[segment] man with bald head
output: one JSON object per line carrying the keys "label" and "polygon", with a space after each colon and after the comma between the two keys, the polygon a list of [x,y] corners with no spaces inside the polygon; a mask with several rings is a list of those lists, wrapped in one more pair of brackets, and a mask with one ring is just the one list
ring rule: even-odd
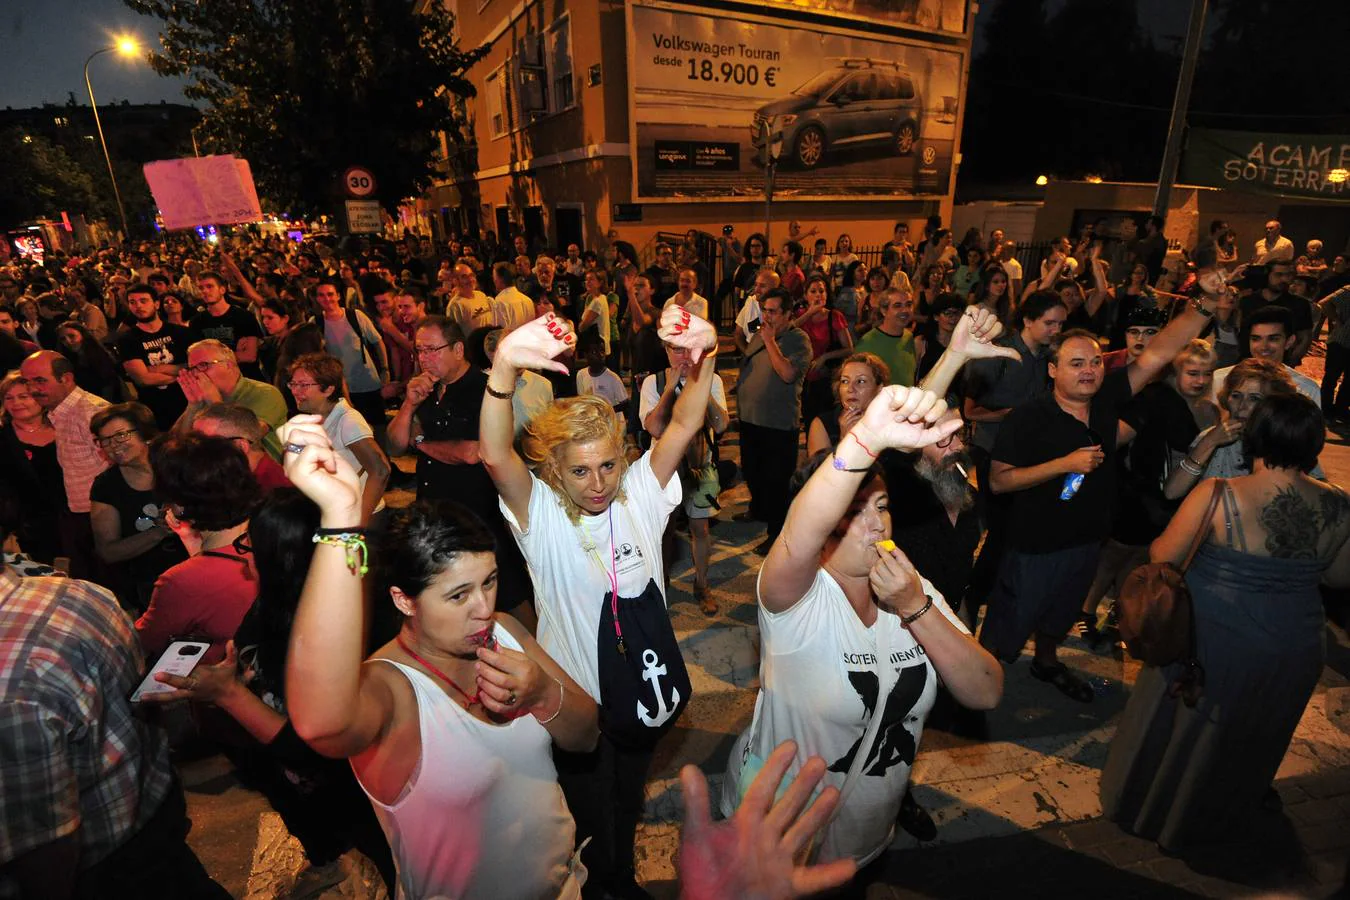
{"label": "man with bald head", "polygon": [[447,301],[445,316],[455,323],[466,336],[481,327],[490,327],[493,323],[493,315],[491,303],[485,294],[477,288],[476,274],[471,266],[464,262],[458,262],[453,269],[453,291]]}
{"label": "man with bald head", "polygon": [[97,446],[89,424],[95,414],[110,405],[104,400],[76,386],[72,364],[61,354],[48,350],[40,350],[25,359],[19,368],[33,399],[46,410],[56,434],[57,459],[61,467],[67,496],[67,509],[62,513],[60,526],[63,554],[70,558],[70,576],[91,579],[96,574],[90,513],[90,489],[95,478],[108,467],[109,463]]}
{"label": "man with bald head", "polygon": [[231,441],[243,452],[248,461],[249,467],[262,490],[266,493],[278,488],[292,486],[280,464],[267,455],[261,442],[270,429],[252,410],[238,403],[217,403],[206,407],[193,421],[192,430],[205,436],[222,437]]}
{"label": "man with bald head", "polygon": [[285,422],[287,410],[284,398],[274,386],[241,375],[234,353],[221,342],[208,339],[194,343],[188,349],[187,364],[178,374],[178,380],[189,405],[175,426],[179,431],[191,428],[197,416],[212,404],[224,402],[237,403],[249,409],[269,427],[261,442],[264,450],[277,462],[281,460],[281,446],[275,432]]}
{"label": "man with bald head", "polygon": [[1294,255],[1294,246],[1291,240],[1283,235],[1281,223],[1273,219],[1266,222],[1264,228],[1264,236],[1255,242],[1252,262],[1256,265],[1263,265],[1276,261],[1293,261]]}

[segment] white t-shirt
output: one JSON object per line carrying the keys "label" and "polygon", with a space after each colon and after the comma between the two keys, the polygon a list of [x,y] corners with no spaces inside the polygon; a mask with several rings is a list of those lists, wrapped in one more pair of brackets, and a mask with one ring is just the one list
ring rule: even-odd
{"label": "white t-shirt", "polygon": [[1268,248],[1267,241],[1264,237],[1256,241],[1254,248],[1254,262],[1259,265],[1268,263],[1275,260],[1292,260],[1294,256],[1294,245],[1286,236],[1280,235],[1276,240],[1273,246]]}
{"label": "white t-shirt", "polygon": [[[721,802],[723,813],[732,816],[738,804],[743,767],[750,751],[767,753],[788,737],[797,742],[798,754],[784,778],[787,783],[809,756],[820,755],[827,763],[826,783],[842,788],[857,745],[861,742],[876,706],[878,689],[875,668],[879,629],[885,629],[896,677],[884,708],[885,718],[846,806],[823,834],[819,863],[852,856],[861,867],[881,853],[892,838],[896,814],[906,790],[926,718],[937,694],[938,676],[922,647],[894,614],[880,610],[872,628],[864,626],[836,581],[822,567],[805,595],[786,612],[770,613],[760,604],[758,617],[761,639],[760,691],[751,725],[733,746]],[[934,599],[934,614],[941,614],[964,633],[969,633],[930,582],[921,578],[925,593]]]}
{"label": "white t-shirt", "polygon": [[735,324],[743,333],[747,341],[753,337],[753,333],[749,329],[750,322],[761,321],[761,309],[757,295],[749,294],[746,298],[736,318]]}
{"label": "white t-shirt", "polygon": [[[1075,278],[1078,270],[1078,261],[1072,257],[1067,257],[1065,263],[1061,268],[1058,278]],[[1049,258],[1041,261],[1041,280],[1043,281],[1050,272],[1051,268]]]}
{"label": "white t-shirt", "polygon": [[[650,413],[659,403],[661,393],[657,385],[657,376],[653,373],[644,379],[640,389],[639,421],[643,422]],[[715,376],[711,388],[711,400],[725,411],[727,407],[723,380],[714,372]],[[682,390],[688,378],[680,378],[680,384]]]}
{"label": "white t-shirt", "polygon": [[509,331],[519,327],[535,318],[535,306],[532,300],[513,286],[508,286],[492,300],[493,324]]}
{"label": "white t-shirt", "polygon": [[498,502],[526,561],[533,583],[539,620],[536,636],[540,646],[593,698],[600,701],[597,649],[598,631],[605,594],[611,590],[611,574],[617,577],[619,598],[638,596],[653,579],[664,596],[666,591],[661,542],[669,516],[682,499],[682,481],[673,474],[662,489],[652,471],[649,452],[630,465],[620,481],[626,499],[613,501],[607,514],[581,517],[581,524],[572,524],[558,494],[531,473],[532,485],[528,510],[529,530],[524,532],[503,500]]}
{"label": "white t-shirt", "polygon": [[593,394],[600,396],[613,406],[617,406],[628,399],[628,392],[621,379],[614,372],[607,368],[599,376],[593,376],[588,368],[583,368],[577,372],[576,379],[577,393],[582,396]]}
{"label": "white t-shirt", "polygon": [[681,305],[692,314],[704,319],[708,320],[708,301],[700,295],[694,294],[687,303],[680,304],[677,299],[678,295],[674,296],[667,300],[663,307],[663,310],[672,305]]}
{"label": "white t-shirt", "polygon": [[518,438],[530,422],[552,404],[554,397],[552,385],[547,378],[528,370],[521,370],[518,376],[512,402],[514,421],[514,438]]}
{"label": "white t-shirt", "polygon": [[[358,474],[363,492],[369,476],[368,472],[350,449],[350,446],[364,439],[375,439],[372,428],[360,413],[348,404],[345,399],[339,399],[322,424],[325,432],[336,453],[348,462]],[[376,508],[376,512],[385,506],[382,499]]]}
{"label": "white t-shirt", "polygon": [[604,352],[608,356],[611,351],[610,340],[610,312],[607,294],[597,294],[588,298],[582,317],[588,312],[595,315],[595,323],[587,328],[596,328],[604,344]]}
{"label": "white t-shirt", "polygon": [[1023,270],[1021,264],[1016,258],[1008,258],[1000,262],[1010,282],[1022,281],[1023,276]]}
{"label": "white t-shirt", "polygon": [[447,302],[447,316],[459,326],[462,332],[466,336],[478,328],[494,326],[494,319],[492,307],[486,295],[476,289],[471,297],[456,295]]}

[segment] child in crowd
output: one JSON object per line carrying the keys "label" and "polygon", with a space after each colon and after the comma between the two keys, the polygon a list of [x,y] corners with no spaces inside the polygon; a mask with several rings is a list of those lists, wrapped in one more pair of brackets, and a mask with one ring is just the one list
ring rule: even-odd
{"label": "child in crowd", "polygon": [[607,367],[603,341],[596,335],[583,340],[581,350],[582,358],[587,362],[587,367],[579,370],[576,375],[576,384],[577,394],[581,396],[593,394],[603,397],[618,413],[626,412],[629,394],[620,377]]}

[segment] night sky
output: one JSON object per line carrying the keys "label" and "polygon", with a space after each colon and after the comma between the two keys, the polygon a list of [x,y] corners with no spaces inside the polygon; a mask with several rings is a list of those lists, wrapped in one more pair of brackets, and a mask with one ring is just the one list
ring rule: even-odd
{"label": "night sky", "polygon": [[[4,0],[0,14],[0,59],[4,59],[4,75],[0,77],[0,107],[22,108],[47,103],[66,103],[68,92],[74,92],[77,103],[88,104],[83,75],[83,65],[90,53],[113,43],[111,35],[124,32],[136,35],[146,47],[156,40],[158,21],[138,15],[118,0]],[[116,54],[105,54],[93,62],[89,71],[99,105],[125,99],[135,102],[184,102],[181,82],[156,75],[144,60],[128,60]]]}
{"label": "night sky", "polygon": [[[77,102],[88,103],[83,78],[83,63],[90,53],[112,43],[111,35],[121,32],[136,34],[145,45],[156,41],[158,21],[137,15],[119,0],[5,0],[0,18],[0,59],[4,60],[5,73],[0,79],[0,107],[23,107],[66,102],[68,93],[74,91]],[[126,99],[135,102],[184,102],[181,80],[158,77],[145,62],[128,60],[108,53],[92,63],[91,77],[99,104]],[[1140,0],[1139,7],[1144,27],[1163,40],[1184,33],[1189,4],[1181,0]],[[979,23],[986,22],[998,0],[983,0]],[[983,44],[977,33],[976,51]]]}

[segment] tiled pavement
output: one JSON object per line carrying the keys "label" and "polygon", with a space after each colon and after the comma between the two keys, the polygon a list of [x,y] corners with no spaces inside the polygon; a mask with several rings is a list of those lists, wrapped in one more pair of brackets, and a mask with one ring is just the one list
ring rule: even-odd
{"label": "tiled pavement", "polygon": [[[1008,669],[1004,702],[989,717],[989,742],[974,742],[929,728],[914,767],[915,795],[940,825],[938,840],[924,847],[903,834],[874,870],[868,898],[1044,897],[1091,898],[1218,896],[1326,897],[1344,893],[1350,847],[1350,639],[1338,627],[1328,626],[1328,665],[1277,778],[1283,813],[1264,813],[1237,829],[1237,838],[1184,859],[1167,857],[1151,842],[1130,837],[1101,819],[1096,784],[1112,733],[1138,666],[1103,647],[1095,652],[1071,638],[1062,656],[1068,664],[1093,679],[1099,694],[1091,705],[1076,704],[1028,675],[1024,661]],[[681,806],[676,777],[679,766],[692,761],[705,770],[716,792],[731,743],[750,718],[758,674],[756,615],[751,591],[760,559],[749,551],[762,539],[762,527],[729,521],[746,500],[743,485],[725,494],[722,521],[715,526],[710,578],[721,613],[708,620],[693,603],[687,545],[671,566],[670,611],[693,679],[694,696],[680,724],[659,747],[648,788],[647,816],[639,834],[639,878],[659,897],[675,897],[673,861]],[[237,784],[219,757],[188,765],[184,775],[195,825],[191,840],[212,873],[237,897],[261,898],[285,895],[304,864],[299,848],[260,798]],[[302,893],[304,897],[377,897],[368,870],[355,869],[351,859],[330,878],[339,884]],[[1350,485],[1350,446],[1331,435],[1322,461],[1332,480]],[[735,457],[734,435],[726,450]]]}

